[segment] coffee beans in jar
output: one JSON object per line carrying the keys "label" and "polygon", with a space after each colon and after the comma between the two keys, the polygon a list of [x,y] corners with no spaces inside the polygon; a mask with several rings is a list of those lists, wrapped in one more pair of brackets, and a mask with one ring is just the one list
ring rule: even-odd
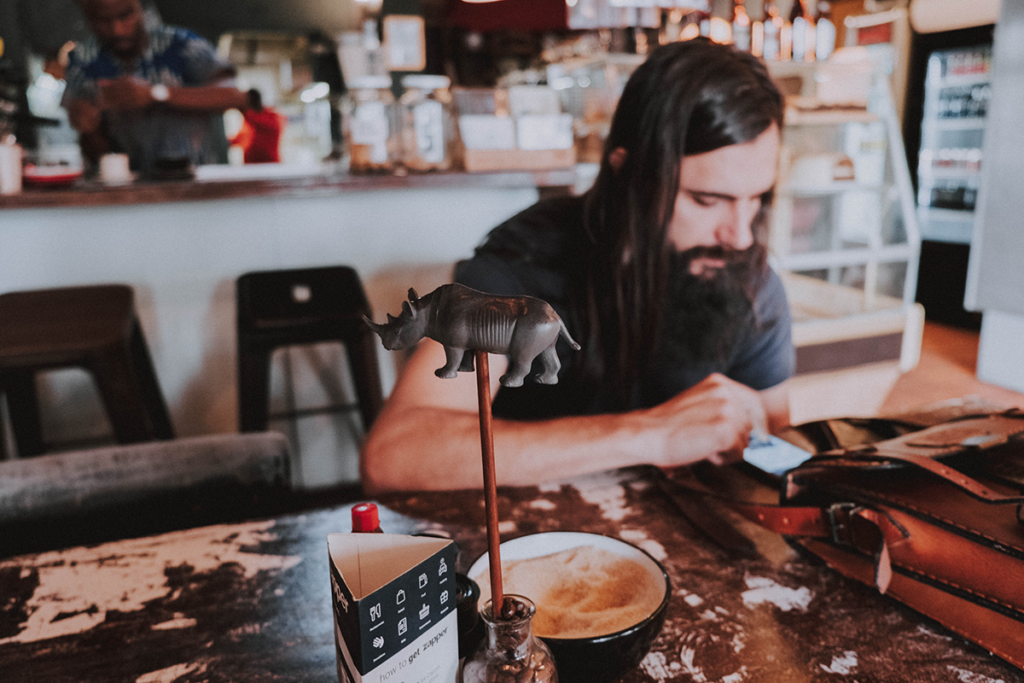
{"label": "coffee beans in jar", "polygon": [[456,127],[449,78],[441,75],[411,74],[401,79],[405,91],[400,100],[400,108],[402,119],[402,163],[410,172],[446,171],[452,166]]}
{"label": "coffee beans in jar", "polygon": [[349,168],[351,173],[391,173],[401,153],[401,140],[395,100],[391,91],[391,78],[387,76],[363,76],[352,79],[348,86],[348,92],[343,101],[343,126],[350,159]]}

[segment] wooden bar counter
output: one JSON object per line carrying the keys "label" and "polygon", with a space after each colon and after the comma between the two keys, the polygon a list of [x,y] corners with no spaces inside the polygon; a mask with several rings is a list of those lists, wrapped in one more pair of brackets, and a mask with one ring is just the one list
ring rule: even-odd
{"label": "wooden bar counter", "polygon": [[379,190],[434,190],[475,188],[506,189],[528,187],[546,189],[572,187],[577,177],[573,168],[547,170],[476,173],[447,172],[443,173],[393,175],[352,175],[329,164],[312,168],[267,164],[259,166],[235,167],[201,167],[193,180],[144,181],[122,184],[106,185],[97,180],[79,180],[67,186],[52,187],[25,185],[22,193],[0,196],[0,209],[103,206],[246,198],[327,196],[343,192],[361,192]]}

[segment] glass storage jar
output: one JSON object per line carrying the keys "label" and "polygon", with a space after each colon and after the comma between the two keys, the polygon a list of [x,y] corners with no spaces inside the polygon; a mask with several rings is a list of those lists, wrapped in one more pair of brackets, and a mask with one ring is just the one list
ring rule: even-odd
{"label": "glass storage jar", "polygon": [[349,168],[351,173],[391,173],[401,153],[401,143],[396,116],[396,104],[391,89],[391,80],[389,76],[362,76],[352,79],[348,86],[348,92],[343,101],[343,117],[345,136],[350,158]]}
{"label": "glass storage jar", "polygon": [[455,136],[455,124],[449,77],[438,75],[412,74],[401,79],[405,91],[400,100],[400,107],[402,118],[402,162],[409,170],[415,172],[442,171],[452,168]]}

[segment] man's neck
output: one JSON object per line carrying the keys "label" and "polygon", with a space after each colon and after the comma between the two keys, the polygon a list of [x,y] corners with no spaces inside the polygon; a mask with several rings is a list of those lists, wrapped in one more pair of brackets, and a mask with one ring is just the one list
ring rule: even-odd
{"label": "man's neck", "polygon": [[128,52],[117,52],[104,45],[104,50],[111,54],[115,59],[121,63],[124,71],[128,72],[132,71],[149,47],[150,41],[148,32],[144,32],[135,48]]}

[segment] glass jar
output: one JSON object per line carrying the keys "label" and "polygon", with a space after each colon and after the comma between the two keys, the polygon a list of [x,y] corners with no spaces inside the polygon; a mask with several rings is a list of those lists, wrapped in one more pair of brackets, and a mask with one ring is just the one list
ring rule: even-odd
{"label": "glass jar", "polygon": [[444,171],[452,167],[455,132],[455,125],[449,77],[437,75],[411,74],[404,77],[401,81],[405,91],[400,100],[400,108],[402,115],[403,163],[411,172]]}
{"label": "glass jar", "polygon": [[343,102],[343,116],[345,136],[350,158],[350,173],[391,173],[400,155],[401,142],[396,123],[396,105],[391,89],[391,79],[387,76],[361,76],[348,82],[348,92]]}
{"label": "glass jar", "polygon": [[557,683],[558,677],[552,653],[546,645],[532,634],[532,619],[536,611],[534,603],[524,596],[506,594],[503,607],[514,606],[513,616],[495,619],[492,609],[492,604],[489,599],[479,613],[486,630],[486,636],[479,649],[463,663],[460,679],[463,683]]}

